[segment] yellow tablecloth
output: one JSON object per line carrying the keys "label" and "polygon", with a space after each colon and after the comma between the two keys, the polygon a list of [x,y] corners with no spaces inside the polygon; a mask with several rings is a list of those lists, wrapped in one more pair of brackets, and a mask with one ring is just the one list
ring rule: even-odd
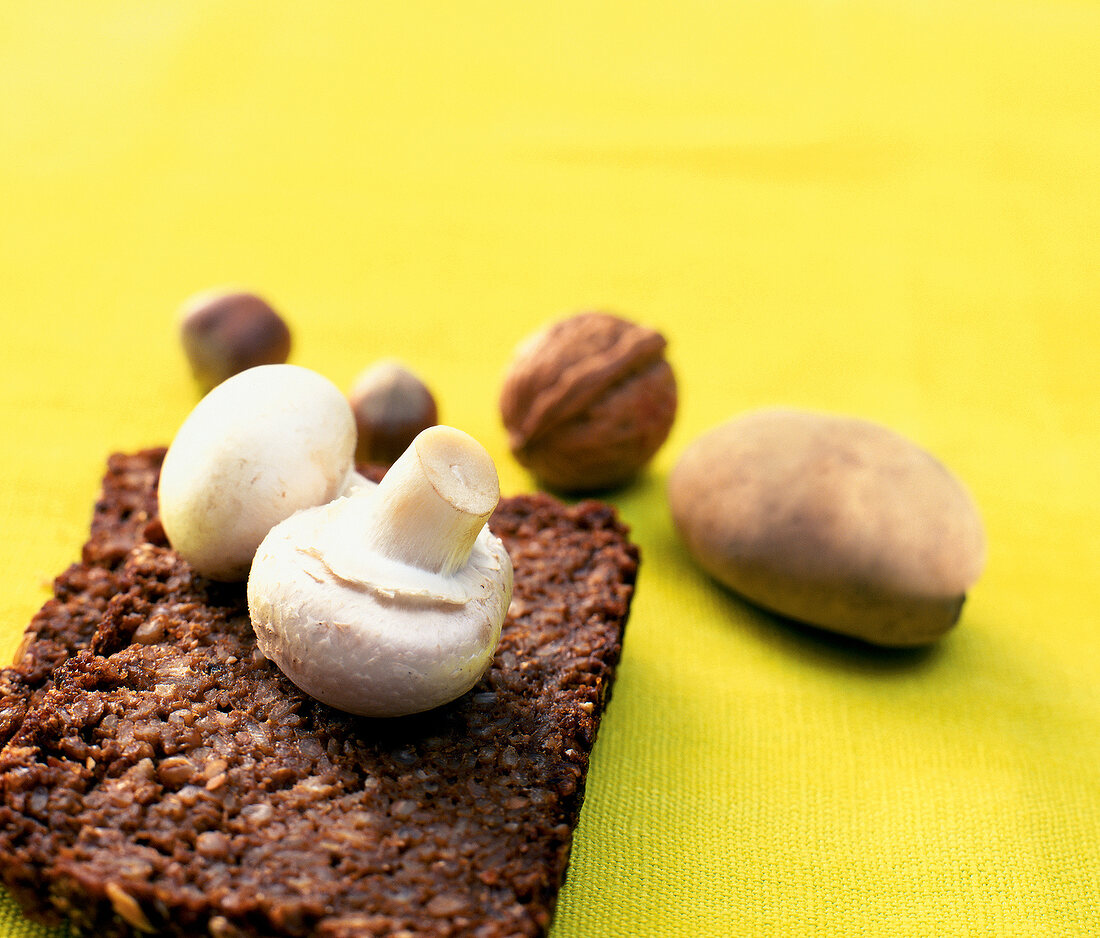
{"label": "yellow tablecloth", "polygon": [[[443,419],[476,435],[496,456],[506,493],[533,485],[509,456],[495,401],[513,344],[547,320],[584,307],[612,309],[665,331],[683,397],[674,433],[642,482],[613,496],[645,554],[617,689],[600,737],[554,937],[760,935],[1082,935],[1100,933],[1100,510],[1096,496],[1100,454],[1100,7],[1090,2],[831,2],[606,4],[131,2],[7,4],[0,16],[0,480],[2,657],[9,658],[49,579],[77,556],[106,454],[167,441],[196,399],[174,332],[176,306],[197,289],[230,282],[263,291],[293,324],[293,359],[344,385],[378,357],[401,357],[437,391]],[[989,529],[990,563],[953,635],[926,653],[876,653],[789,626],[736,601],[697,572],[676,542],[663,494],[667,473],[690,440],[728,416],[771,403],[866,416],[900,430],[938,455],[972,489]],[[0,905],[0,934],[37,935],[8,905]]]}

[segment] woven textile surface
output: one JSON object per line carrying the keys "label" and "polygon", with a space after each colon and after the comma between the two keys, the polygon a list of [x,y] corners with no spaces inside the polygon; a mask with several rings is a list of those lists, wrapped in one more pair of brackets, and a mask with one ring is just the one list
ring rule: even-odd
{"label": "woven textile surface", "polygon": [[[581,309],[608,309],[662,330],[680,386],[679,414],[670,439],[638,482],[610,494],[644,556],[615,692],[600,734],[553,937],[1100,935],[1100,509],[1096,481],[1100,464],[1100,5],[1081,2],[882,2],[448,4],[110,3],[9,5],[0,16],[0,524],[0,654],[9,661],[51,578],[78,557],[106,454],[167,443],[198,397],[176,338],[176,309],[193,292],[228,283],[262,292],[292,325],[292,359],[345,387],[378,358],[400,358],[434,389],[443,421],[473,433],[495,456],[505,494],[537,486],[510,455],[496,400],[515,344],[548,321]],[[664,499],[667,476],[690,441],[725,418],[769,404],[855,415],[888,425],[932,452],[968,485],[985,519],[990,557],[954,631],[931,649],[893,653],[834,638],[761,612],[711,582],[682,551]],[[2,897],[0,937],[59,935],[29,923]]]}

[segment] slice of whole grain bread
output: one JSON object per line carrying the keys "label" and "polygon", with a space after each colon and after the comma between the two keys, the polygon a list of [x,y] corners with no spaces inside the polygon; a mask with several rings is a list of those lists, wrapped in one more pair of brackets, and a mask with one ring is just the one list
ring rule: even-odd
{"label": "slice of whole grain bread", "polygon": [[477,687],[453,703],[423,715],[386,721],[355,718],[326,707],[300,692],[256,649],[240,586],[216,585],[199,577],[169,548],[156,516],[156,482],[163,449],[112,457],[81,561],[56,579],[54,596],[32,620],[16,664],[0,675],[0,875],[30,916],[46,922],[68,921],[77,933],[106,936],[151,932],[168,935],[489,936],[541,935],[549,925],[581,806],[590,754],[618,662],[639,556],[612,509],[590,501],[570,508],[540,494],[503,499],[490,524],[512,553],[516,590],[492,668]]}

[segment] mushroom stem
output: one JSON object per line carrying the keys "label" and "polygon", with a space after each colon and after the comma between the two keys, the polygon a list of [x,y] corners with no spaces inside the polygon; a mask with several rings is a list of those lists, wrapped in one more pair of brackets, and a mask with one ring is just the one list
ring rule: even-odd
{"label": "mushroom stem", "polygon": [[465,565],[478,536],[499,500],[499,483],[494,463],[486,450],[468,434],[450,427],[436,426],[422,431],[388,471],[378,487],[374,528],[368,536],[376,550],[392,559],[449,577]]}

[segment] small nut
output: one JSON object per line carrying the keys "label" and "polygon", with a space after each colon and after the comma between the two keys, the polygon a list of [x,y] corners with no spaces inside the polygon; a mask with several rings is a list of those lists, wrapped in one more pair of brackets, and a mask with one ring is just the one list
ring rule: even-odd
{"label": "small nut", "polygon": [[391,466],[421,431],[435,425],[438,419],[437,405],[430,391],[420,379],[397,362],[383,361],[364,371],[356,380],[349,395],[349,401],[355,415],[358,434],[356,461]]}
{"label": "small nut", "polygon": [[675,417],[677,398],[675,377],[664,355],[666,340],[660,333],[607,313],[589,311],[555,323],[521,343],[507,374],[499,402],[512,453],[546,485],[563,492],[605,489],[626,483],[650,460],[666,439]]}
{"label": "small nut", "polygon": [[289,327],[267,302],[255,295],[241,292],[229,293],[207,292],[193,297],[182,307],[180,326],[182,344],[195,378],[205,392],[241,371],[260,365],[285,363],[289,355],[291,340]]}

